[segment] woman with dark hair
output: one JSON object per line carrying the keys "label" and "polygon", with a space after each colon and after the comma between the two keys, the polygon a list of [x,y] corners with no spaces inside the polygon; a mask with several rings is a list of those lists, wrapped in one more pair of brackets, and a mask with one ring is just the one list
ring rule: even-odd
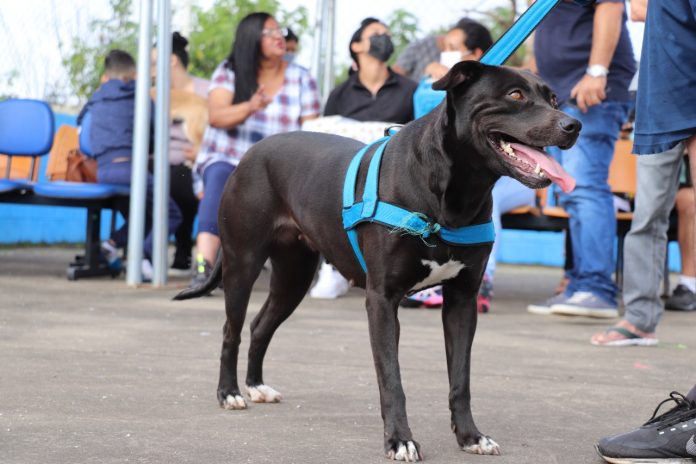
{"label": "woman with dark hair", "polygon": [[208,96],[209,123],[193,169],[203,179],[203,195],[199,208],[199,219],[197,245],[196,273],[190,285],[197,286],[206,280],[220,245],[217,222],[217,212],[224,184],[248,149],[255,143],[268,136],[279,133],[299,130],[303,121],[318,117],[320,110],[320,104],[315,81],[306,69],[283,59],[286,50],[284,32],[269,13],[258,12],[247,15],[238,25],[233,46],[227,59],[220,64],[212,75]]}
{"label": "woman with dark hair", "polygon": [[[191,167],[200,146],[200,136],[207,120],[207,89],[210,84],[208,80],[193,76],[188,73],[189,54],[187,50],[188,40],[178,32],[172,34],[172,44],[170,64],[170,79],[171,87],[170,102],[172,117],[170,128],[169,150],[170,172],[170,195],[181,211],[182,221],[175,233],[176,247],[171,271],[189,274],[191,269],[192,237],[194,221],[198,210],[198,199],[194,193]],[[157,66],[157,49],[153,48],[151,55],[151,68],[153,79],[156,78]]]}

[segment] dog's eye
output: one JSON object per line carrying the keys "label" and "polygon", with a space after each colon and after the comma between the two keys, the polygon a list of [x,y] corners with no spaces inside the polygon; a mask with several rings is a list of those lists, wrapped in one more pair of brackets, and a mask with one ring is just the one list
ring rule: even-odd
{"label": "dog's eye", "polygon": [[516,101],[520,101],[524,100],[524,96],[521,91],[517,90],[514,90],[508,94],[510,98],[511,98]]}

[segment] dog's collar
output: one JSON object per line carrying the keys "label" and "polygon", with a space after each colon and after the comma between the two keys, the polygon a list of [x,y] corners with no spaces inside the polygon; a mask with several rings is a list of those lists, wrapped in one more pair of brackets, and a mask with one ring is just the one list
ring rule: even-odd
{"label": "dog's collar", "polygon": [[[423,214],[409,211],[398,206],[379,200],[378,195],[379,173],[382,156],[390,137],[388,136],[363,147],[353,158],[347,170],[344,184],[343,197],[343,224],[354,252],[363,270],[367,274],[367,267],[359,246],[356,227],[363,222],[375,222],[392,228],[394,232],[419,236],[425,241],[429,237],[434,234],[439,236],[441,240],[449,244],[458,246],[491,243],[496,239],[492,220],[485,223],[452,229],[446,228],[433,221]],[[378,145],[369,165],[364,192],[361,202],[355,202],[355,195],[356,183],[361,160],[370,148]]]}

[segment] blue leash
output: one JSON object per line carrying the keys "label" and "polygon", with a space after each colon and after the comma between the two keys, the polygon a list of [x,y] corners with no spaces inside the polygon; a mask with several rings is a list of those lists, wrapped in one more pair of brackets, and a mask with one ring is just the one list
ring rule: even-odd
{"label": "blue leash", "polygon": [[[354,252],[364,272],[367,273],[367,267],[359,246],[356,227],[363,222],[378,223],[391,228],[393,232],[420,237],[426,245],[431,246],[426,240],[432,235],[438,235],[442,241],[454,245],[473,245],[493,242],[495,238],[494,227],[492,221],[484,223],[453,229],[443,227],[423,214],[409,211],[393,204],[379,200],[378,194],[379,174],[382,156],[390,137],[385,137],[362,148],[353,158],[346,173],[343,194],[343,224]],[[369,165],[362,201],[355,203],[355,192],[359,167],[364,156],[373,145],[378,145]]]}

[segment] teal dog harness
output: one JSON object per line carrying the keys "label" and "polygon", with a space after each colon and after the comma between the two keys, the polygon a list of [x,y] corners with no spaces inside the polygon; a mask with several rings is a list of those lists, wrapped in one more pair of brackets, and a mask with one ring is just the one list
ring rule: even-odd
{"label": "teal dog harness", "polygon": [[[423,214],[409,211],[398,206],[379,200],[378,195],[379,172],[383,153],[390,137],[385,137],[362,148],[353,158],[346,173],[343,194],[343,225],[354,252],[364,272],[367,272],[367,267],[359,246],[356,227],[363,222],[379,223],[388,227],[392,227],[394,231],[421,237],[423,241],[432,235],[438,235],[442,241],[452,245],[470,245],[492,243],[495,238],[494,227],[492,221],[484,223],[453,229],[446,228],[433,221]],[[373,145],[378,145],[369,165],[362,201],[355,203],[355,192],[358,173],[362,158]]]}

